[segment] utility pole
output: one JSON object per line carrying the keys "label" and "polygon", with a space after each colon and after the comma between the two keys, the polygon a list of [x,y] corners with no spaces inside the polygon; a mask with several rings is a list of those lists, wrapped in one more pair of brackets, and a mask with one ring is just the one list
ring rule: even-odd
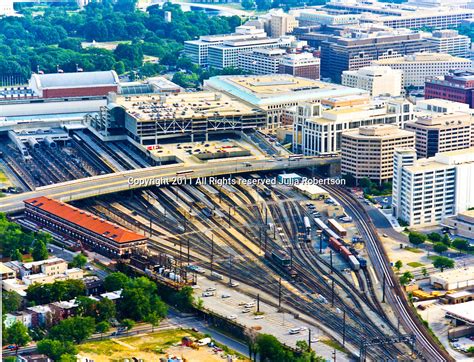
{"label": "utility pole", "polygon": [[331,249],[330,251],[330,274],[332,274],[333,270],[333,254]]}
{"label": "utility pole", "polygon": [[232,256],[229,252],[229,285],[232,284]]}
{"label": "utility pole", "polygon": [[343,310],[343,326],[342,337],[342,341],[343,347],[345,346],[346,332],[346,312],[347,311]]}
{"label": "utility pole", "polygon": [[322,231],[318,231],[319,237],[319,244],[320,254],[322,254]]}
{"label": "utility pole", "polygon": [[386,276],[384,272],[383,277],[383,281],[382,290],[383,288],[382,293],[383,293],[382,296],[382,303],[385,303],[385,292]]}
{"label": "utility pole", "polygon": [[152,236],[152,219],[150,215],[149,220],[149,232],[151,238]]}
{"label": "utility pole", "polygon": [[266,255],[267,247],[268,235],[265,229],[264,233],[265,232],[264,247],[264,252]]}
{"label": "utility pole", "polygon": [[312,341],[311,334],[311,329],[308,329],[308,352],[312,351],[311,350],[311,339]]}
{"label": "utility pole", "polygon": [[228,219],[228,224],[230,228],[231,225],[231,207],[229,204]]}
{"label": "utility pole", "polygon": [[257,313],[261,312],[260,311],[260,296],[261,295],[257,294]]}
{"label": "utility pole", "polygon": [[214,247],[213,234],[211,234],[211,254],[210,267],[211,275],[212,277],[213,269],[213,265],[214,251]]}
{"label": "utility pole", "polygon": [[281,277],[279,278],[278,293],[278,306],[280,309],[281,305],[281,292],[282,294],[281,285]]}
{"label": "utility pole", "polygon": [[290,270],[294,269],[293,268],[293,249],[294,248],[290,247]]}
{"label": "utility pole", "polygon": [[334,278],[332,278],[331,281],[331,306],[334,307]]}
{"label": "utility pole", "polygon": [[336,362],[336,350],[335,348],[332,354],[333,358],[333,360],[335,362]]}

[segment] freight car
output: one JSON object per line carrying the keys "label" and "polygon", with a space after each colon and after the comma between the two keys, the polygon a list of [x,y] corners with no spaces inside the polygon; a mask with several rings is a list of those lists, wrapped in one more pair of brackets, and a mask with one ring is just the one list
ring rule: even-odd
{"label": "freight car", "polygon": [[342,256],[350,265],[352,270],[358,271],[361,267],[361,265],[358,258],[351,253],[349,249],[340,242],[340,241],[333,237],[329,237],[329,244],[335,251],[339,252]]}
{"label": "freight car", "polygon": [[342,238],[346,236],[347,235],[347,231],[334,219],[328,219],[328,224],[329,228],[333,230],[338,236]]}

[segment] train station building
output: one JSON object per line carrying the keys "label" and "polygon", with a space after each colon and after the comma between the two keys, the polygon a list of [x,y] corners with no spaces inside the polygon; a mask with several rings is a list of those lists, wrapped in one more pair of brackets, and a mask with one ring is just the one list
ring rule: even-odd
{"label": "train station building", "polygon": [[135,249],[142,249],[146,248],[147,242],[147,238],[143,235],[134,232],[112,223],[92,214],[62,202],[43,196],[30,199],[24,201],[25,205],[25,215],[28,220],[36,224],[66,237],[75,242],[79,243],[83,247],[88,248],[113,258],[123,257],[129,254]]}

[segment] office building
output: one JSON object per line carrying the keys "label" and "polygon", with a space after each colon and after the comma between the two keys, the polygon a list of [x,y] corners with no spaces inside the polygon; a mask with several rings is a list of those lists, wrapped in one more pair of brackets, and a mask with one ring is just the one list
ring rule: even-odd
{"label": "office building", "polygon": [[343,71],[350,70],[357,70],[363,67],[370,66],[374,60],[403,56],[423,51],[434,51],[435,46],[427,41],[422,37],[420,32],[413,31],[406,29],[386,29],[358,27],[347,31],[343,36],[336,35],[328,37],[328,39],[321,42],[321,73],[322,77],[326,77],[336,82],[341,82],[341,75]]}
{"label": "office building", "polygon": [[474,240],[474,210],[468,210],[459,213],[455,216],[449,217],[443,220],[443,225],[449,228],[452,234],[469,239]]}
{"label": "office building", "polygon": [[400,96],[402,92],[402,71],[385,66],[370,66],[361,68],[355,71],[344,71],[342,75],[342,85],[363,89],[368,91],[371,96],[389,95],[390,96]]}
{"label": "office building", "polygon": [[426,158],[435,156],[437,153],[464,149],[474,147],[474,123],[473,118],[470,114],[455,112],[457,113],[435,113],[415,116],[414,121],[406,123],[405,129],[416,133],[416,148],[418,158]]}
{"label": "office building", "polygon": [[457,102],[468,104],[470,108],[474,108],[474,70],[460,70],[458,71],[454,71],[444,76],[428,78],[425,83],[425,99],[437,98]]}
{"label": "office building", "polygon": [[208,140],[209,134],[216,134],[230,132],[238,132],[249,129],[264,127],[266,123],[266,113],[237,99],[218,92],[182,92],[166,96],[144,95],[128,97],[120,96],[110,96],[108,100],[108,106],[102,107],[97,116],[90,116],[89,121],[91,126],[102,138],[115,137],[128,138],[141,145],[157,145],[161,140],[173,138],[179,142],[180,140],[187,141]]}
{"label": "office building", "polygon": [[25,216],[29,221],[72,239],[102,254],[112,257],[121,257],[127,255],[134,249],[142,249],[147,247],[147,238],[143,235],[138,234],[65,203],[46,197],[39,197],[30,199],[24,201],[25,205]]}
{"label": "office building", "polygon": [[394,58],[381,59],[373,61],[372,65],[384,66],[388,66],[393,69],[397,69],[403,71],[403,87],[409,87],[424,88],[426,79],[430,77],[441,76],[448,73],[454,69],[466,69],[471,67],[472,63],[470,59],[455,57],[451,55],[425,52],[427,53],[417,53]]}
{"label": "office building", "polygon": [[432,113],[452,113],[456,112],[474,115],[474,109],[470,109],[468,104],[457,102],[441,99],[433,98],[429,99],[417,100],[415,108],[415,112],[419,112],[423,114]]}
{"label": "office building", "polygon": [[226,40],[220,45],[213,45],[208,48],[208,66],[218,69],[223,69],[229,67],[238,67],[238,58],[240,53],[247,52],[261,48],[290,48],[295,39],[293,36],[286,36],[278,38],[263,38],[247,40]]}
{"label": "office building", "polygon": [[188,57],[195,63],[202,66],[208,66],[208,51],[209,47],[223,44],[225,41],[238,40],[242,41],[249,40],[266,39],[267,35],[263,28],[257,28],[254,26],[249,26],[246,25],[237,27],[236,26],[235,33],[230,34],[202,36],[197,40],[184,41],[184,54]]}
{"label": "office building", "polygon": [[294,28],[298,26],[298,22],[294,16],[290,14],[285,13],[281,11],[282,12],[270,13],[269,26],[269,31],[268,33],[270,37],[276,38],[281,37],[287,34],[292,32]]}
{"label": "office building", "polygon": [[266,74],[275,74],[279,72],[279,67],[281,60],[286,53],[285,49],[275,48],[269,49],[264,48],[260,49],[256,49],[250,52],[246,52],[238,54],[238,67],[246,72],[253,74],[261,75]]}
{"label": "office building", "polygon": [[357,129],[350,130],[342,132],[341,139],[341,175],[350,175],[357,180],[367,178],[376,182],[381,183],[391,180],[393,176],[393,157],[395,148],[404,147],[414,147],[415,143],[415,133],[400,129],[394,125],[384,124],[378,124],[370,126],[362,126]]}
{"label": "office building", "polygon": [[287,54],[280,59],[279,69],[279,73],[284,74],[289,74],[294,76],[307,78],[316,80],[320,78],[320,59],[307,52],[301,53]]}
{"label": "office building", "polygon": [[406,222],[411,226],[426,226],[438,224],[445,218],[465,211],[474,205],[474,148],[470,148],[436,154],[433,158],[415,160],[417,152],[413,149],[409,151],[395,151],[394,160],[394,180],[397,176],[398,181],[393,183],[393,215]]}
{"label": "office building", "polygon": [[285,74],[277,74],[273,75],[253,76],[217,76],[204,81],[204,87],[213,91],[217,91],[225,93],[235,98],[239,99],[243,102],[266,112],[266,127],[273,129],[281,127],[282,117],[285,113],[285,111],[293,107],[307,103],[318,103],[325,99],[342,97],[350,95],[367,95],[367,92],[359,89],[346,87],[338,85],[305,78],[297,77]]}
{"label": "office building", "polygon": [[117,73],[113,70],[109,71],[84,72],[68,73],[40,74],[33,74],[29,81],[29,87],[38,98],[57,98],[72,97],[95,96],[100,96],[104,97],[110,92],[118,92],[119,80]]}
{"label": "office building", "polygon": [[330,26],[342,26],[349,25],[358,24],[359,22],[360,15],[356,14],[333,14],[317,9],[301,9],[297,17],[300,27],[315,26],[321,25]]}
{"label": "office building", "polygon": [[427,41],[434,44],[436,53],[442,53],[449,54],[456,57],[465,58],[470,58],[471,41],[469,37],[464,35],[460,35],[458,31],[449,29],[444,30],[439,30],[433,31],[432,36],[426,38]]}
{"label": "office building", "polygon": [[350,96],[323,100],[321,104],[308,104],[302,105],[297,108],[293,125],[293,148],[296,152],[306,155],[324,155],[338,153],[341,149],[341,140],[343,132],[365,126],[380,124],[391,124],[400,129],[412,116],[412,107],[410,103],[402,98],[381,100],[383,99],[371,100],[368,97]]}
{"label": "office building", "polygon": [[453,7],[451,5],[427,8],[407,5],[406,3],[398,4],[373,1],[341,1],[337,0],[326,3],[322,8],[329,11],[340,10],[353,14],[361,14],[360,23],[364,22],[385,25],[394,28],[408,28],[419,29],[425,27],[435,29],[448,29],[457,27],[463,20],[472,18],[474,13],[472,9]]}

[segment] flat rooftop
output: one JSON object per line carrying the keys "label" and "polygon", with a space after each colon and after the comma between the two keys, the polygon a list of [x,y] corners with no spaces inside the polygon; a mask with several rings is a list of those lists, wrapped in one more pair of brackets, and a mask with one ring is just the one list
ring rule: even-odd
{"label": "flat rooftop", "polygon": [[265,105],[283,103],[289,103],[293,101],[307,101],[313,99],[326,99],[334,97],[368,93],[360,89],[347,87],[335,84],[284,74],[273,74],[272,75],[228,76],[217,76],[205,81],[205,87],[225,92],[254,105]]}
{"label": "flat rooftop", "polygon": [[469,302],[451,305],[444,307],[443,309],[447,314],[456,318],[464,321],[469,324],[474,324],[474,301],[469,301]]}
{"label": "flat rooftop", "polygon": [[437,279],[438,280],[442,280],[450,282],[465,281],[465,280],[474,279],[474,266],[467,266],[469,267],[454,269],[449,269],[442,272],[431,274],[431,280]]}
{"label": "flat rooftop", "polygon": [[217,116],[246,115],[259,114],[263,111],[254,108],[246,104],[235,98],[219,92],[183,92],[165,96],[149,95],[144,95],[125,97],[118,97],[114,103],[125,108],[128,113],[135,118],[141,121],[150,121],[176,119],[208,118]]}

